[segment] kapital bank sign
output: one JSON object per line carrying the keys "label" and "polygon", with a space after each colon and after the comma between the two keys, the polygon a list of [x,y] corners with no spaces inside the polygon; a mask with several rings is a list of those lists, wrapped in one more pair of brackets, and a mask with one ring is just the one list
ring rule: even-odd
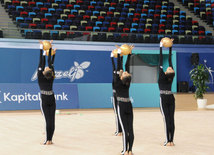
{"label": "kapital bank sign", "polygon": [[[72,81],[77,80],[83,77],[84,77],[84,70],[88,68],[90,66],[91,62],[87,61],[85,61],[80,64],[78,62],[74,61],[74,66],[73,66],[68,70],[64,71],[60,70],[55,70],[55,79],[61,79],[66,78],[70,79],[70,82],[74,82]],[[33,75],[31,79],[31,81],[33,81],[37,80],[37,70],[36,70]]]}

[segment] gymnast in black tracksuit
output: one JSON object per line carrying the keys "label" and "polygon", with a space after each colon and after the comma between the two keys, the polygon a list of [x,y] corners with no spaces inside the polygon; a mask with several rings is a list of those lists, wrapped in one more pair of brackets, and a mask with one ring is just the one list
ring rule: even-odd
{"label": "gymnast in black tracksuit", "polygon": [[[119,136],[122,132],[121,126],[119,122],[118,113],[118,108],[117,104],[118,105],[117,101],[117,97],[116,93],[115,84],[117,76],[117,73],[119,73],[119,70],[116,70],[114,60],[113,53],[111,53],[111,58],[113,70],[113,77],[112,84],[113,92],[113,96],[112,100],[114,112],[115,113],[116,127],[116,131],[115,133],[116,137],[119,133]],[[121,58],[121,63],[123,60],[121,56]]]}
{"label": "gymnast in black tracksuit", "polygon": [[172,146],[174,145],[173,140],[175,127],[174,122],[175,103],[175,99],[174,96],[171,91],[171,88],[173,80],[175,74],[173,68],[171,59],[172,51],[172,47],[169,48],[169,60],[168,58],[169,63],[169,67],[168,67],[166,72],[164,74],[163,67],[163,62],[162,47],[162,43],[160,43],[160,49],[159,76],[158,83],[160,91],[160,108],[163,116],[166,133],[166,140],[164,144],[164,146]]}
{"label": "gymnast in black tracksuit", "polygon": [[125,67],[126,67],[126,71],[125,72],[121,71],[123,70],[120,55],[120,53],[118,53],[117,64],[117,71],[121,70],[120,71],[120,74],[117,74],[114,79],[115,81],[115,86],[117,98],[118,106],[118,110],[119,120],[121,125],[123,136],[123,149],[121,153],[122,154],[128,153],[131,155],[132,153],[132,148],[134,139],[133,126],[133,111],[132,104],[129,97],[129,91],[131,79],[131,75],[129,73],[129,63],[131,54],[128,55],[128,58]]}
{"label": "gymnast in black tracksuit", "polygon": [[45,144],[49,145],[52,144],[52,138],[54,133],[55,127],[55,114],[56,106],[55,99],[52,87],[53,86],[54,76],[54,69],[53,65],[55,56],[55,53],[52,57],[51,54],[50,55],[52,49],[49,50],[48,61],[48,67],[45,68],[45,61],[46,63],[45,56],[46,58],[45,53],[43,56],[43,51],[41,47],[40,48],[40,59],[38,69],[38,83],[40,88],[41,98],[41,110],[45,118],[46,124],[46,139],[44,143],[45,146]]}

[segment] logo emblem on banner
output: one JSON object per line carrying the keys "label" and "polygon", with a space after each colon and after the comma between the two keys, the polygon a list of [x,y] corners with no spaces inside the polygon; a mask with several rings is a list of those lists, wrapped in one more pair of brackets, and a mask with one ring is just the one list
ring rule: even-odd
{"label": "logo emblem on banner", "polygon": [[[55,79],[69,78],[70,80],[70,82],[73,82],[76,78],[77,80],[79,79],[83,77],[84,77],[84,69],[88,68],[90,66],[91,62],[87,61],[83,62],[80,64],[78,62],[74,61],[74,66],[71,67],[70,70],[64,71],[60,71],[62,70],[55,71]],[[37,80],[37,70],[36,70],[33,75],[31,79],[31,81],[33,81]]]}

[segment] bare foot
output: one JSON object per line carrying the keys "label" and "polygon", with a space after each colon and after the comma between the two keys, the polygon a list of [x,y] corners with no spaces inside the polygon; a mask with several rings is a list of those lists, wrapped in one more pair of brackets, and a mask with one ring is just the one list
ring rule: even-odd
{"label": "bare foot", "polygon": [[126,151],[124,155],[129,155],[128,151]]}
{"label": "bare foot", "polygon": [[171,146],[171,143],[169,142],[165,145],[167,146]]}
{"label": "bare foot", "polygon": [[118,133],[117,137],[118,136],[122,136],[122,132]]}
{"label": "bare foot", "polygon": [[46,145],[52,145],[54,143],[52,141],[48,141],[47,140]]}
{"label": "bare foot", "polygon": [[172,142],[170,142],[170,146],[174,146],[175,144]]}
{"label": "bare foot", "polygon": [[131,150],[130,152],[129,150],[129,154],[127,155],[134,155]]}

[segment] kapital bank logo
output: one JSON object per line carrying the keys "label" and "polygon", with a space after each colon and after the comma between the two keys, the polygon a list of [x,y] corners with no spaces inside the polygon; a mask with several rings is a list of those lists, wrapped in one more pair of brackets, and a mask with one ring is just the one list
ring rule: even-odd
{"label": "kapital bank logo", "polygon": [[[76,79],[79,79],[83,77],[84,75],[84,69],[88,68],[90,66],[91,62],[87,61],[85,61],[80,64],[78,62],[74,61],[74,66],[71,67],[70,70],[65,71],[59,70],[56,71],[55,69],[55,79],[69,78],[70,80],[70,82],[72,82]],[[37,80],[37,70],[36,70],[33,75],[31,79],[31,81],[33,81]]]}

